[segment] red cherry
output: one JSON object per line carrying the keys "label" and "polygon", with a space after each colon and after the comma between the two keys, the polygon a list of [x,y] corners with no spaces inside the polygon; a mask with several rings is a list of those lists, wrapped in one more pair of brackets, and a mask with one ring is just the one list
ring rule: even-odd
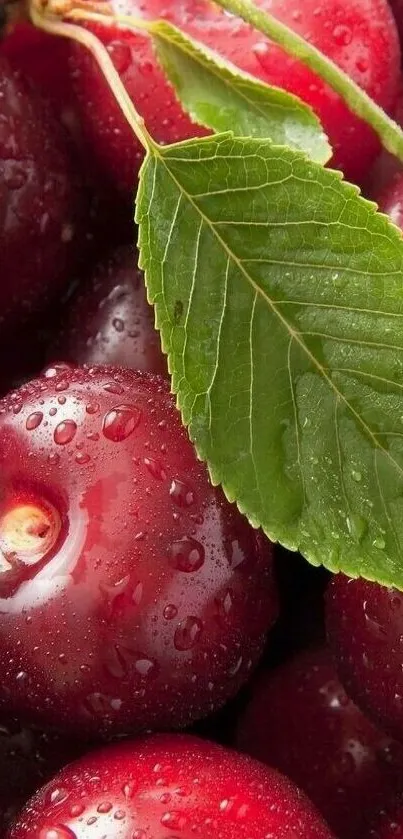
{"label": "red cherry", "polygon": [[54,369],[0,402],[0,541],[2,561],[0,580],[0,707],[46,724],[95,734],[184,725],[223,704],[247,678],[260,655],[267,631],[278,613],[270,545],[209,482],[206,467],[197,460],[164,379],[117,368]]}
{"label": "red cherry", "polygon": [[30,89],[19,73],[11,68],[6,59],[0,55],[0,126],[5,126],[0,129],[0,251],[1,255],[0,322],[2,335],[34,309],[44,308],[46,301],[55,295],[71,269],[77,255],[83,211],[82,200],[75,163],[69,155],[61,128],[53,119],[44,104]]}
{"label": "red cherry", "polygon": [[352,699],[388,732],[403,742],[403,670],[402,666],[403,644],[403,594],[395,589],[381,586],[361,579],[353,580],[341,574],[334,577],[327,591],[326,615],[328,635],[341,679]]}
{"label": "red cherry", "polygon": [[395,801],[393,806],[379,812],[376,816],[370,830],[359,839],[403,839],[403,802],[401,797]]}
{"label": "red cherry", "polygon": [[325,648],[314,648],[303,652],[290,661],[273,671],[264,673],[252,688],[252,698],[239,722],[236,743],[246,752],[283,772],[304,790],[322,813],[336,834],[344,839],[357,839],[371,815],[378,809],[391,789],[400,789],[403,781],[403,747],[376,729],[347,696],[339,681],[329,653]]}
{"label": "red cherry", "polygon": [[376,193],[372,196],[378,204],[380,210],[389,216],[394,223],[403,230],[403,172],[400,168],[400,170],[393,172],[391,177],[387,180],[380,192]]}
{"label": "red cherry", "polygon": [[62,38],[56,38],[37,29],[29,23],[23,22],[12,27],[0,44],[0,53],[8,59],[13,67],[20,70],[26,78],[30,80],[40,94],[50,102],[53,110],[61,121],[74,137],[80,137],[80,128],[75,110],[75,97],[73,92],[68,63],[70,48],[69,42]]}
{"label": "red cherry", "polygon": [[330,832],[309,801],[287,778],[247,757],[208,742],[186,735],[160,735],[108,747],[86,756],[63,770],[30,801],[8,835],[8,839],[99,839],[171,839],[193,839],[198,836],[208,839],[320,839],[331,839]]}
{"label": "red cherry", "polygon": [[119,248],[105,261],[97,265],[88,285],[80,288],[70,307],[67,323],[57,343],[57,355],[79,364],[114,364],[129,368],[167,374],[166,362],[161,350],[159,334],[155,329],[153,311],[147,301],[143,274],[137,267],[135,249],[129,246]]}
{"label": "red cherry", "polygon": [[23,726],[15,720],[8,720],[0,723],[0,836],[3,837],[5,830],[20,808],[35,791],[64,764],[71,760],[79,754],[80,750],[77,744],[64,740],[56,733],[49,731],[45,732]]}
{"label": "red cherry", "polygon": [[[111,0],[111,6],[117,13],[152,19],[166,18],[223,55],[244,70],[267,82],[291,91],[312,106],[321,119],[335,152],[332,164],[342,169],[348,178],[361,181],[379,150],[379,142],[368,126],[351,114],[344,103],[319,78],[298,61],[286,56],[283,51],[237,18],[227,15],[208,0],[180,0],[166,5],[162,0]],[[322,4],[316,0],[258,0],[260,5],[314,44],[337,63],[385,109],[392,109],[397,95],[400,66],[399,42],[395,24],[387,0],[330,0]],[[108,51],[129,93],[152,135],[158,142],[167,143],[206,133],[183,113],[158,64],[149,37],[141,33],[92,23],[88,25],[108,47]],[[92,57],[79,45],[74,46],[71,59],[84,127],[103,165],[114,183],[131,192],[143,154]]]}

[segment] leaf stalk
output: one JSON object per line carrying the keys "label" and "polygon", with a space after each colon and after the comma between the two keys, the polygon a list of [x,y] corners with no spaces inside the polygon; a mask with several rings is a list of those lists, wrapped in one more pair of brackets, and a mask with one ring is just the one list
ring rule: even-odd
{"label": "leaf stalk", "polygon": [[346,103],[352,112],[369,124],[378,136],[384,148],[397,157],[403,162],[403,132],[399,125],[390,117],[341,69],[314,46],[271,15],[261,10],[250,0],[213,0],[216,4],[226,11],[241,18],[280,46],[290,55],[303,61],[305,65],[322,78]]}

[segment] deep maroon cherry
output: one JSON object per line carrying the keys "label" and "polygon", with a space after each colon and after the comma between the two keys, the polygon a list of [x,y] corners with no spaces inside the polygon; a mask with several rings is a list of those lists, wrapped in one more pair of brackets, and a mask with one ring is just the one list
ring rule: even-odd
{"label": "deep maroon cherry", "polygon": [[384,809],[380,810],[375,816],[369,830],[362,834],[358,839],[403,839],[403,802],[401,794],[395,801]]}
{"label": "deep maroon cherry", "polygon": [[389,0],[394,15],[401,40],[403,35],[403,0]]}
{"label": "deep maroon cherry", "polygon": [[30,796],[63,765],[79,755],[82,751],[77,743],[62,738],[56,733],[49,731],[42,731],[27,727],[15,720],[5,720],[0,723],[0,837],[4,837],[4,832],[12,819]]}
{"label": "deep maroon cherry", "polygon": [[378,204],[380,210],[388,215],[397,226],[403,229],[403,172],[400,167],[397,171],[392,171],[391,175],[383,185],[379,192],[373,192],[372,196]]}
{"label": "deep maroon cherry", "polygon": [[354,580],[340,574],[334,577],[327,591],[326,615],[328,635],[341,679],[348,693],[354,701],[387,731],[403,742],[403,593],[362,579]]}
{"label": "deep maroon cherry", "polygon": [[5,57],[0,56],[0,243],[1,265],[0,302],[0,329],[2,336],[32,311],[44,307],[47,300],[55,296],[62,282],[68,278],[82,245],[83,205],[77,166],[70,154],[62,128],[53,118],[46,105],[30,88],[19,72],[11,68]]}
{"label": "deep maroon cherry", "polygon": [[155,736],[108,747],[88,755],[63,770],[30,801],[8,835],[9,839],[108,839],[192,839],[197,835],[206,839],[318,839],[331,839],[330,831],[307,798],[285,777],[249,758],[212,743],[185,735]]}
{"label": "deep maroon cherry", "polygon": [[403,747],[381,732],[369,721],[347,696],[339,680],[328,650],[323,647],[306,650],[273,671],[262,674],[253,687],[251,699],[239,722],[236,743],[246,752],[283,772],[304,790],[322,813],[338,836],[348,839],[357,839],[373,813],[378,810],[391,790],[401,788],[403,784]]}
{"label": "deep maroon cherry", "polygon": [[12,26],[0,42],[0,54],[6,57],[12,66],[20,70],[26,79],[30,79],[35,88],[51,105],[53,111],[73,136],[79,138],[81,133],[78,117],[75,111],[75,99],[70,76],[68,63],[70,48],[69,42],[65,39],[52,36],[36,28],[27,22],[21,22]]}
{"label": "deep maroon cherry", "polygon": [[57,356],[81,364],[114,364],[129,368],[166,374],[166,362],[161,350],[159,334],[155,329],[153,310],[147,301],[143,273],[137,268],[137,256],[133,247],[127,246],[119,248],[95,268],[89,283],[80,286],[75,298],[70,302],[68,315],[57,344]]}
{"label": "deep maroon cherry", "polygon": [[209,482],[206,467],[197,460],[164,378],[107,367],[84,369],[54,368],[0,402],[0,544],[2,551],[0,592],[0,707],[34,720],[99,736],[114,732],[183,725],[223,704],[248,677],[262,650],[266,634],[277,613],[271,546]]}
{"label": "deep maroon cherry", "polygon": [[[228,15],[208,0],[179,0],[169,3],[158,0],[111,0],[110,7],[115,13],[153,19],[167,18],[196,38],[210,46],[244,70],[268,83],[290,91],[311,105],[320,118],[334,150],[333,164],[343,170],[349,179],[361,181],[379,150],[379,142],[369,127],[352,114],[339,97],[302,63],[285,55],[283,51],[236,17]],[[387,0],[309,0],[259,0],[258,4],[310,41],[338,64],[386,110],[393,108],[397,93],[400,69],[399,40],[394,20]],[[129,94],[144,118],[152,136],[159,142],[168,143],[206,133],[184,114],[158,63],[149,37],[135,29],[125,30],[117,26],[98,25],[91,22],[90,27],[105,44]],[[131,194],[143,153],[90,54],[81,45],[73,45],[71,62],[84,128],[94,150],[112,181]]]}

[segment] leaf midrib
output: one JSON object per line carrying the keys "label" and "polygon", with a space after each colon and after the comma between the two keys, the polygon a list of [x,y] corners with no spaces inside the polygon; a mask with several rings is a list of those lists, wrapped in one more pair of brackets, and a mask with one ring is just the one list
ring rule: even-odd
{"label": "leaf midrib", "polygon": [[[264,300],[291,337],[305,353],[313,365],[327,383],[337,398],[342,401],[372,442],[375,448],[381,450],[403,478],[403,470],[391,455],[389,451],[382,446],[373,433],[342,392],[339,391],[333,381],[302,339],[301,334],[295,330],[277,308],[274,302],[249,274],[242,263],[218,233],[213,223],[203,212],[193,198],[179,182],[169,167],[163,152],[163,148],[154,143],[150,149],[150,155],[155,157],[163,166],[180,193],[184,195],[220,244],[225,252],[258,295]],[[299,463],[301,481],[303,479],[302,470]]]}

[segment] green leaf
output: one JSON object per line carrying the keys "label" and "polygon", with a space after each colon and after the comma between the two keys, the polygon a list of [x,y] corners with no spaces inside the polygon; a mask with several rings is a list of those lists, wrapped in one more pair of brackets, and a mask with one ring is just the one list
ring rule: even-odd
{"label": "green leaf", "polygon": [[318,119],[312,110],[295,96],[277,88],[269,86],[244,73],[205,46],[195,41],[174,26],[164,21],[158,21],[147,24],[147,30],[152,36],[158,57],[183,106],[189,113],[192,120],[221,133],[231,129],[236,135],[269,138],[278,145],[283,144],[303,151],[319,163],[325,164],[331,157],[332,151]]}
{"label": "green leaf", "polygon": [[313,563],[403,588],[403,242],[398,230],[337,173],[308,161],[301,153],[254,139],[234,138],[228,134],[152,150],[143,167],[137,207],[142,264],[172,376],[173,391],[200,457],[208,462],[212,481],[220,484],[255,526],[261,525],[271,538],[300,551]]}
{"label": "green leaf", "polygon": [[351,111],[368,123],[373,129],[386,149],[403,161],[403,130],[382,108],[337,65],[312,44],[280,21],[250,0],[215,0],[215,3],[227,12],[239,17],[282,47],[290,55],[300,60],[335,90],[349,107]]}

